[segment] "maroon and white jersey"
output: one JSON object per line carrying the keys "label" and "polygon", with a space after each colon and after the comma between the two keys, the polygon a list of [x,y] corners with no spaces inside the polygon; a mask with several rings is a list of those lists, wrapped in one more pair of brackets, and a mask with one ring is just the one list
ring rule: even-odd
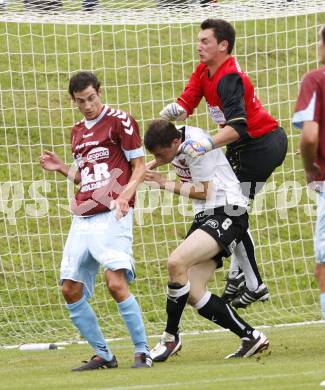
{"label": "maroon and white jersey", "polygon": [[292,123],[298,128],[302,128],[305,121],[316,121],[319,125],[319,142],[316,163],[321,167],[322,176],[318,180],[325,180],[325,67],[321,67],[306,74],[302,82],[296,105],[295,113],[292,119]]}
{"label": "maroon and white jersey", "polygon": [[[71,137],[72,153],[81,176],[80,188],[76,194],[73,202],[72,209],[75,214],[84,216],[92,215],[109,210],[110,202],[118,197],[128,183],[132,173],[131,160],[138,157],[143,157],[144,153],[137,123],[130,115],[123,111],[104,106],[102,111],[96,119],[89,121],[85,119],[78,123],[72,128]],[[135,196],[129,202],[130,207],[134,206]]]}

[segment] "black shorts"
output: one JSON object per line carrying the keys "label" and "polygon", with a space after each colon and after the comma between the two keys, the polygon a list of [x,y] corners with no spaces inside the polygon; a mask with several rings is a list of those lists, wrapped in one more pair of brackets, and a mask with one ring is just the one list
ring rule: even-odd
{"label": "black shorts", "polygon": [[222,251],[212,258],[217,262],[217,268],[222,267],[222,258],[230,256],[239,242],[241,241],[244,234],[248,228],[248,215],[246,210],[237,206],[225,206],[203,211],[195,215],[194,220],[187,234],[186,238],[197,229],[201,229],[210,235],[222,247]]}
{"label": "black shorts", "polygon": [[228,145],[226,153],[227,158],[241,184],[242,188],[244,194],[252,199],[261,189],[266,181],[271,175],[274,170],[283,163],[287,152],[288,143],[285,131],[280,127],[258,138],[251,138]]}

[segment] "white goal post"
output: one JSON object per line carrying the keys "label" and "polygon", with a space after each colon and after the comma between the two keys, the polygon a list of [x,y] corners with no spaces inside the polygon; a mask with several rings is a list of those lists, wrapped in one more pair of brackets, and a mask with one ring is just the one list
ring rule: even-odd
{"label": "white goal post", "polygon": [[[63,0],[55,2],[47,9],[29,1],[1,0],[0,5],[0,242],[0,345],[45,341],[73,340],[79,336],[69,320],[59,288],[59,271],[62,251],[71,220],[67,199],[71,188],[63,177],[45,172],[39,166],[38,157],[45,150],[54,150],[70,164],[70,127],[80,118],[67,93],[68,79],[79,70],[94,71],[102,83],[104,102],[132,113],[144,131],[150,120],[158,117],[159,111],[179,95],[198,60],[195,49],[200,23],[208,17],[225,19],[233,23],[237,34],[234,52],[241,66],[251,78],[261,101],[286,130],[289,138],[289,149],[285,164],[276,171],[252,206],[250,214],[251,231],[256,244],[256,254],[261,273],[270,290],[270,302],[254,304],[242,315],[254,325],[278,324],[320,320],[317,285],[314,279],[313,226],[315,219],[315,195],[306,189],[298,148],[298,133],[290,124],[301,78],[306,71],[317,67],[317,44],[319,28],[325,21],[325,4],[324,0],[222,1],[203,5],[198,1],[184,1],[172,6],[172,1],[100,0],[89,10],[82,1]],[[138,278],[131,288],[142,307],[148,334],[161,333],[165,322],[166,261],[169,254],[183,239],[191,221],[192,211],[186,199],[148,188],[145,184],[138,191],[134,233],[134,251]],[[128,334],[119,317],[116,306],[99,274],[95,295],[92,302],[106,337],[120,337]],[[214,329],[213,325],[199,317],[193,309],[187,307],[182,322],[182,332]],[[204,101],[188,122],[215,132],[216,128],[209,118]],[[215,293],[221,294],[229,262],[225,260],[225,268],[217,271],[210,287]],[[173,170],[165,172],[173,178]]]}

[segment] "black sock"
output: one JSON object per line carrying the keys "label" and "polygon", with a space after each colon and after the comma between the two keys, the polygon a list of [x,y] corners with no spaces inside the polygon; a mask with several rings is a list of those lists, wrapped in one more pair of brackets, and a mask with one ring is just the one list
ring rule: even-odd
{"label": "black sock", "polygon": [[246,337],[252,338],[252,334],[254,329],[245,322],[229,305],[225,304],[223,300],[219,297],[213,294],[212,293],[209,301],[201,308],[198,311],[199,314],[209,320],[225,328],[230,330],[241,338]]}
{"label": "black sock", "polygon": [[251,278],[255,277],[257,281],[257,285],[259,286],[263,283],[260,275],[256,261],[254,244],[248,232],[246,231],[242,238],[242,242],[246,252],[246,256],[249,262],[251,267],[254,274],[254,277],[252,274]]}
{"label": "black sock", "polygon": [[181,285],[177,283],[168,283],[168,288],[166,308],[167,316],[167,323],[165,331],[173,335],[177,335],[179,331],[179,325],[182,314],[188,299],[190,287],[189,281],[186,285]]}

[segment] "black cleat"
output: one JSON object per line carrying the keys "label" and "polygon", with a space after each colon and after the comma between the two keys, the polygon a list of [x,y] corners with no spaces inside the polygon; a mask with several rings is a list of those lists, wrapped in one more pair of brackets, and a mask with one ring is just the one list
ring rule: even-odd
{"label": "black cleat", "polygon": [[267,349],[269,346],[269,342],[266,336],[261,332],[260,332],[258,337],[254,339],[244,338],[240,339],[242,340],[242,344],[240,348],[235,352],[225,357],[225,359],[234,358],[238,358],[249,357],[257,353]]}
{"label": "black cleat", "polygon": [[148,355],[145,353],[138,353],[140,354],[135,354],[134,363],[131,367],[132,368],[151,368],[153,364],[152,358]]}
{"label": "black cleat", "polygon": [[225,289],[221,297],[224,301],[225,303],[229,303],[231,302],[238,296],[245,285],[245,277],[243,272],[241,272],[234,278],[230,278],[228,273],[228,275],[226,279],[226,284]]}
{"label": "black cleat", "polygon": [[257,301],[259,301],[263,302],[268,300],[269,296],[269,292],[267,288],[264,284],[261,284],[258,288],[257,290],[253,291],[248,290],[246,286],[244,289],[231,303],[234,308],[245,308],[249,305]]}
{"label": "black cleat", "polygon": [[112,360],[108,361],[107,361],[100,357],[96,355],[94,355],[88,362],[84,360],[84,364],[79,367],[70,370],[76,372],[92,370],[103,368],[101,369],[110,368],[117,368],[118,364],[115,356],[113,356]]}
{"label": "black cleat", "polygon": [[181,340],[179,336],[179,335],[174,336],[164,331],[162,336],[158,344],[150,351],[150,355],[153,361],[156,362],[162,362],[168,359],[171,355],[175,354],[179,351],[180,351],[182,347]]}

